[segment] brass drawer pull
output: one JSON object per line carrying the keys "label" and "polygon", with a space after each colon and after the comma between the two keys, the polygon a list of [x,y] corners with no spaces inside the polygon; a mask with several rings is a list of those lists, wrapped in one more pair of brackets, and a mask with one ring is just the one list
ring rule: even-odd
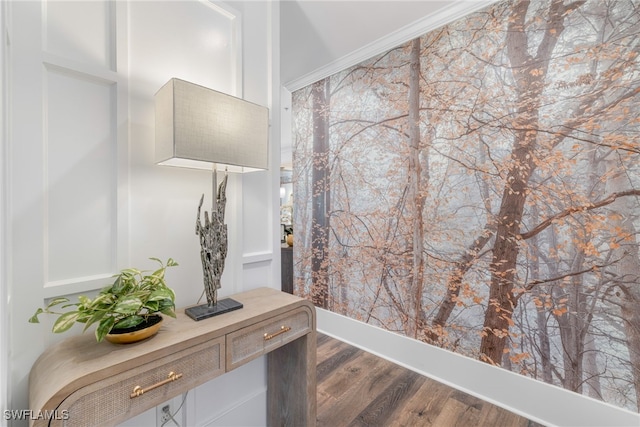
{"label": "brass drawer pull", "polygon": [[145,389],[140,386],[136,386],[130,396],[130,398],[134,398],[140,396],[146,392],[150,391],[161,386],[174,381],[182,377],[183,374],[177,374],[172,371],[168,374],[168,378],[155,384],[150,386]]}
{"label": "brass drawer pull", "polygon": [[265,333],[264,336],[264,340],[266,341],[270,340],[275,337],[279,335],[287,332],[291,330],[291,327],[285,326],[281,326],[280,330],[276,332],[271,334]]}

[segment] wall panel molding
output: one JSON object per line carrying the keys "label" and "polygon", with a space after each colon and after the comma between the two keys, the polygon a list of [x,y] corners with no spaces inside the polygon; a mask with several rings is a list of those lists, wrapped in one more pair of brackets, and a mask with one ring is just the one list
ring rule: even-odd
{"label": "wall panel molding", "polygon": [[110,70],[115,71],[116,67],[115,57],[116,53],[116,31],[115,12],[116,2],[107,0],[97,1],[68,2],[47,0],[42,2],[42,19],[43,51]]}
{"label": "wall panel molding", "polygon": [[61,72],[65,72],[69,74],[77,74],[93,80],[101,80],[106,83],[117,83],[119,80],[119,74],[115,71],[84,62],[59,56],[48,52],[42,52],[42,60],[43,64],[47,69],[52,70],[56,69]]}
{"label": "wall panel molding", "polygon": [[117,223],[116,176],[117,135],[116,84],[84,74],[56,67],[45,67],[45,78],[43,94],[44,120],[43,138],[45,169],[44,209],[45,233],[45,288],[67,279],[77,283],[77,278],[113,273],[117,268],[115,260]]}
{"label": "wall panel molding", "polygon": [[206,4],[212,9],[229,20],[230,26],[229,36],[230,36],[229,42],[232,54],[230,64],[230,69],[231,85],[234,89],[232,95],[239,97],[243,97],[243,72],[242,37],[242,15],[239,11],[228,4],[217,0],[208,0]]}
{"label": "wall panel molding", "polygon": [[[42,95],[43,125],[42,157],[44,162],[43,201],[43,266],[44,270],[43,297],[48,298],[98,289],[108,284],[112,275],[128,264],[128,133],[125,125],[128,116],[127,51],[128,5],[123,2],[102,1],[90,2],[58,2],[44,1],[41,5],[41,59],[43,67]],[[117,20],[125,24],[116,25]]]}

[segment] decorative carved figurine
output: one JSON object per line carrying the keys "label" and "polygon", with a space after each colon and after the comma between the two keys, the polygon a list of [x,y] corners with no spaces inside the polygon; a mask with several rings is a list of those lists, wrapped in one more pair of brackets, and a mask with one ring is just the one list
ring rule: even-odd
{"label": "decorative carved figurine", "polygon": [[196,234],[200,236],[201,252],[201,258],[203,270],[204,286],[206,296],[209,308],[218,303],[217,292],[221,285],[221,277],[224,270],[224,266],[228,248],[228,240],[227,227],[224,223],[226,200],[226,188],[228,176],[225,174],[224,178],[218,187],[216,199],[211,212],[211,220],[206,210],[204,214],[205,221],[203,226],[200,219],[201,208],[204,200],[204,193],[202,196],[198,208],[198,212],[196,226]]}

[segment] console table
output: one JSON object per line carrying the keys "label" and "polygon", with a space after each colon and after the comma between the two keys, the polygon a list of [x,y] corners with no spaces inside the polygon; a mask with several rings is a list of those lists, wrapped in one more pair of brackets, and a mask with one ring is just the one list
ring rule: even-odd
{"label": "console table", "polygon": [[241,309],[197,322],[186,316],[183,310],[177,310],[177,319],[165,317],[162,327],[156,336],[138,343],[121,345],[107,342],[96,343],[94,335],[88,333],[66,339],[46,350],[34,364],[29,377],[30,410],[56,415],[32,421],[33,426],[76,426],[115,425],[263,355],[267,354],[267,422],[273,426],[313,426],[316,421],[316,326],[315,309],[309,301],[271,288],[261,288],[231,296],[245,306]]}

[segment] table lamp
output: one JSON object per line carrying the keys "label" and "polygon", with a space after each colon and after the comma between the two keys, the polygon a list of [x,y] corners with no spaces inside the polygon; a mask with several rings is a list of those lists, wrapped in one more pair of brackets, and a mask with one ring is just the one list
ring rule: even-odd
{"label": "table lamp", "polygon": [[[268,169],[268,108],[176,78],[172,78],[155,95],[156,164],[208,170],[212,172],[212,207],[210,216],[205,209],[203,226],[200,216],[205,194],[201,197],[197,212],[196,233],[200,238],[204,285],[207,304],[193,306],[184,310],[187,315],[197,321],[242,308],[242,304],[230,298],[218,300],[217,292],[220,288],[228,244],[227,227],[224,221],[228,172],[242,173]],[[225,170],[224,180],[217,186],[217,170]]]}

